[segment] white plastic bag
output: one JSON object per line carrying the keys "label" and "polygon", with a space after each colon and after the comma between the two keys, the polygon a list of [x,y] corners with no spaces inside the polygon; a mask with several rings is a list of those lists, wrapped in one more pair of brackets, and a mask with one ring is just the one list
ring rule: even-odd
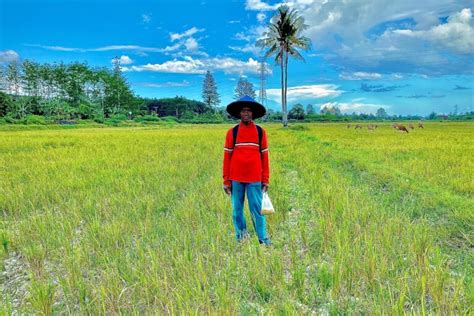
{"label": "white plastic bag", "polygon": [[275,211],[269,196],[267,192],[264,192],[263,195],[262,202],[261,215],[267,215],[274,214],[275,212]]}

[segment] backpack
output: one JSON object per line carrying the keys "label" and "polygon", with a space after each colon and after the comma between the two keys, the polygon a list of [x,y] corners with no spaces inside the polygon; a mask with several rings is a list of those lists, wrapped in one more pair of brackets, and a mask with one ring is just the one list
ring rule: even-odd
{"label": "backpack", "polygon": [[[261,156],[262,155],[261,148],[261,146],[263,134],[262,128],[258,125],[256,125],[257,130],[258,134],[259,148]],[[239,124],[233,127],[233,148],[235,148],[236,141],[239,127]]]}

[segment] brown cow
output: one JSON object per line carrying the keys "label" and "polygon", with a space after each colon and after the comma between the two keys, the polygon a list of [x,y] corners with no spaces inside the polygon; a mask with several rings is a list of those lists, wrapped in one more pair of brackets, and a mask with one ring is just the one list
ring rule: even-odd
{"label": "brown cow", "polygon": [[409,128],[413,130],[414,128],[413,124],[410,123],[408,126]]}
{"label": "brown cow", "polygon": [[401,124],[397,124],[397,125],[396,129],[400,131],[406,131],[404,132],[409,133],[408,129],[403,125]]}
{"label": "brown cow", "polygon": [[363,128],[362,125],[357,124],[355,127],[355,129],[362,129]]}
{"label": "brown cow", "polygon": [[368,124],[367,126],[368,130],[374,131],[376,127],[374,126],[376,125]]}
{"label": "brown cow", "polygon": [[351,126],[351,124],[347,124],[347,128],[350,128]]}
{"label": "brown cow", "polygon": [[424,126],[422,122],[419,122],[418,124],[418,128],[424,128]]}

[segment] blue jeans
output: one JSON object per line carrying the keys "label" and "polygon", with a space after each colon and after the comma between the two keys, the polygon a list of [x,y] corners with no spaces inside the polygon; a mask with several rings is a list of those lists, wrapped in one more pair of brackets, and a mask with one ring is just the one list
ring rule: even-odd
{"label": "blue jeans", "polygon": [[246,183],[234,181],[232,179],[232,195],[233,217],[233,222],[236,234],[236,239],[240,240],[248,234],[244,214],[244,201],[245,191],[247,191],[247,198],[251,215],[253,226],[261,243],[267,243],[266,228],[266,221],[265,216],[260,214],[262,201],[263,192],[262,194],[261,182]]}

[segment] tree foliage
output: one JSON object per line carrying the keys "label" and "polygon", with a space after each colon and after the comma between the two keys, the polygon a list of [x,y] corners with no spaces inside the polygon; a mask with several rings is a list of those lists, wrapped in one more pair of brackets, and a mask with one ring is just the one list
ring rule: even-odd
{"label": "tree foliage", "polygon": [[215,109],[220,103],[220,96],[217,91],[217,85],[212,74],[208,71],[207,70],[203,83],[202,98],[207,107]]}
{"label": "tree foliage", "polygon": [[249,96],[253,98],[254,99],[256,99],[256,93],[254,89],[253,84],[246,79],[247,78],[240,77],[236,87],[235,90],[234,99],[239,99],[244,96]]}

